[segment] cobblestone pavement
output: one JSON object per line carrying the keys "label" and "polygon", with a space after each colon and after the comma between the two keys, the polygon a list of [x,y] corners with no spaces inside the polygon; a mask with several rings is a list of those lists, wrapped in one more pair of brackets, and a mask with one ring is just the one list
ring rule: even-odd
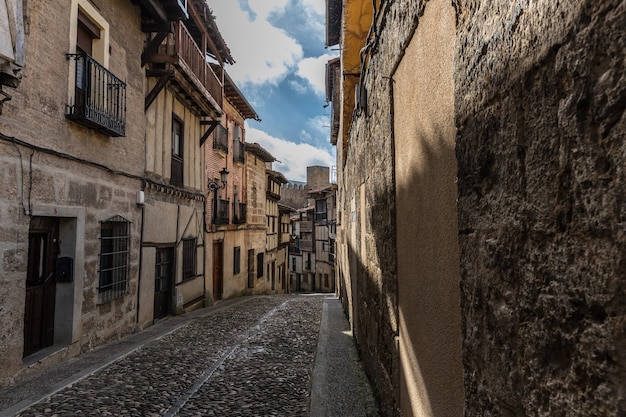
{"label": "cobblestone pavement", "polygon": [[268,416],[308,416],[312,372],[314,364],[323,303],[323,296],[270,296],[252,298],[245,302],[194,320],[177,330],[149,343],[109,365],[20,412],[18,416]]}

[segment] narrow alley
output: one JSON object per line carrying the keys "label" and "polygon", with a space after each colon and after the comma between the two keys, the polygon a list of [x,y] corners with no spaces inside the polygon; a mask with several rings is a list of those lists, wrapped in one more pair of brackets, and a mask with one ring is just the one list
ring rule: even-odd
{"label": "narrow alley", "polygon": [[0,416],[67,416],[71,415],[128,416],[371,416],[378,415],[371,391],[356,352],[347,321],[337,299],[320,295],[244,297],[221,303],[213,307],[166,319],[142,332],[41,372],[33,372],[10,387],[0,391]]}

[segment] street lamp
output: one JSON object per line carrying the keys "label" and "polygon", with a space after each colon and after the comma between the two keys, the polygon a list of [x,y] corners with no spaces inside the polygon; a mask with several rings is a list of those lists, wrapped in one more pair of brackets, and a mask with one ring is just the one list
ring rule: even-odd
{"label": "street lamp", "polygon": [[227,184],[227,177],[229,173],[225,167],[219,172],[220,174],[220,178],[219,182],[209,181],[208,185],[209,191],[213,191],[218,189],[225,188]]}

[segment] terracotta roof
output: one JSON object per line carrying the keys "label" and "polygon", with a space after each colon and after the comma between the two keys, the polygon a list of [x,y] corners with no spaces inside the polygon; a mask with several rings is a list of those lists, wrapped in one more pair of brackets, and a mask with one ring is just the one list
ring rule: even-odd
{"label": "terracotta roof", "polygon": [[265,162],[274,162],[276,159],[266,150],[258,143],[245,143],[245,150],[255,155]]}
{"label": "terracotta roof", "polygon": [[334,184],[330,184],[320,189],[311,190],[307,191],[307,194],[315,194],[327,192],[332,191],[333,185]]}
{"label": "terracotta roof", "polygon": [[275,178],[275,179],[283,184],[285,184],[289,182],[283,174],[277,171],[276,171],[268,169],[265,171],[271,176]]}
{"label": "terracotta roof", "polygon": [[[229,101],[239,112],[245,119],[253,119],[257,121],[262,121],[252,106],[247,100],[227,72],[224,72],[224,92],[225,96]],[[216,71],[217,64],[210,64]]]}
{"label": "terracotta roof", "polygon": [[293,213],[297,212],[297,210],[291,207],[279,202],[278,205],[279,210],[280,210],[288,212]]}

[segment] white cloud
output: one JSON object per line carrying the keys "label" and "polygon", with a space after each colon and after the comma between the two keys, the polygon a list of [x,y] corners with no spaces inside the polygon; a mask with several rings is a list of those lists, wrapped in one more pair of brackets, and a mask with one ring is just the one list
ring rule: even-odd
{"label": "white cloud", "polygon": [[282,163],[275,162],[272,168],[284,174],[287,179],[297,181],[306,181],[306,167],[316,165],[332,167],[336,164],[334,155],[323,149],[316,148],[308,144],[303,143],[299,144],[286,140],[274,137],[265,132],[248,126],[246,130],[246,142],[251,143],[257,142]]}
{"label": "white cloud", "polygon": [[252,83],[256,84],[269,83],[276,84],[285,77],[291,68],[295,67],[297,62],[303,57],[303,51],[301,45],[284,31],[271,25],[266,19],[270,12],[284,8],[289,0],[248,0],[248,6],[256,16],[252,21],[247,12],[241,10],[237,1],[233,0],[212,0],[210,4],[216,18],[218,27],[231,51],[236,64],[226,68],[230,75],[238,83]]}
{"label": "white cloud", "polygon": [[261,20],[266,20],[270,12],[276,11],[285,8],[290,0],[247,0],[249,6],[252,11],[258,15]]}
{"label": "white cloud", "polygon": [[329,137],[330,133],[330,115],[319,115],[313,118],[312,118],[307,122],[307,126],[311,131],[315,131],[319,135]]}
{"label": "white cloud", "polygon": [[325,15],[325,0],[303,0],[303,3],[307,6],[311,7],[317,14],[321,15]]}
{"label": "white cloud", "polygon": [[314,92],[319,96],[325,96],[325,64],[331,59],[336,57],[336,54],[325,54],[318,57],[302,59],[298,64],[297,75],[306,80]]}

